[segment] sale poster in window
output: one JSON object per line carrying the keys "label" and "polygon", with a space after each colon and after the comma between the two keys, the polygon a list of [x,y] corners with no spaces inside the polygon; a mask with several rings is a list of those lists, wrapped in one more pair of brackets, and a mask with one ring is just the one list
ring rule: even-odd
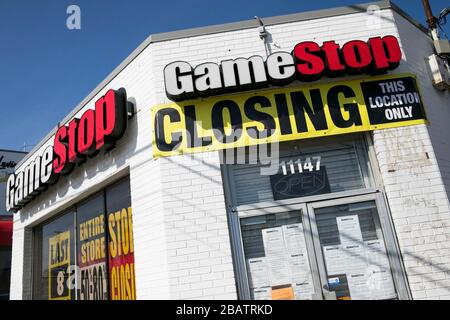
{"label": "sale poster in window", "polygon": [[49,238],[48,273],[48,296],[50,300],[71,300],[71,291],[68,285],[70,281],[69,277],[70,271],[69,271],[71,262],[70,255],[70,231],[65,231]]}
{"label": "sale poster in window", "polygon": [[135,279],[134,252],[133,223],[129,180],[125,180],[112,186],[106,190],[108,237],[109,266],[110,292],[110,296],[111,300],[136,300]]}

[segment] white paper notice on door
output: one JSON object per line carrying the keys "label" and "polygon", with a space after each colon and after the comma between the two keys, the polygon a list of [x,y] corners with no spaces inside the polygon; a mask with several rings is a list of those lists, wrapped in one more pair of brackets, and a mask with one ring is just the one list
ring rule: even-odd
{"label": "white paper notice on door", "polygon": [[347,281],[350,293],[350,296],[352,300],[369,300],[371,297],[370,293],[368,289],[368,283],[367,285],[368,280],[366,274],[364,273],[349,273],[351,274],[347,274]]}
{"label": "white paper notice on door", "polygon": [[293,285],[294,296],[296,300],[312,300],[312,297],[314,293],[314,287],[312,283],[312,281],[307,281],[309,282],[295,283]]}
{"label": "white paper notice on door", "polygon": [[272,228],[262,229],[262,234],[264,249],[266,256],[277,253],[281,251],[284,252],[286,251],[285,246],[284,240],[283,231],[282,227],[274,227],[276,228]]}
{"label": "white paper notice on door", "polygon": [[247,260],[247,263],[250,276],[250,288],[258,288],[263,287],[270,286],[269,269],[267,262],[265,257],[261,257],[259,258],[252,258]]}
{"label": "white paper notice on door", "polygon": [[323,251],[328,275],[332,275],[345,274],[346,270],[345,267],[346,267],[344,259],[345,259],[343,251],[340,245],[334,246],[323,246]]}
{"label": "white paper notice on door", "polygon": [[272,292],[272,291],[271,287],[262,287],[264,288],[259,288],[253,289],[253,295],[255,300],[271,300]]}
{"label": "white paper notice on door", "polygon": [[365,249],[363,244],[354,244],[342,246],[343,260],[343,267],[346,271],[346,273],[366,273],[367,267]]}
{"label": "white paper notice on door", "polygon": [[367,279],[368,290],[370,293],[370,299],[378,300],[381,299],[392,299],[397,297],[397,296],[393,282],[391,272],[387,269],[382,270],[372,267],[370,267],[367,274]]}
{"label": "white paper notice on door", "polygon": [[366,241],[364,242],[366,254],[367,264],[369,265],[373,265],[377,266],[381,268],[389,268],[389,262],[384,243],[382,240],[376,239],[378,240],[374,240]]}
{"label": "white paper notice on door", "polygon": [[324,246],[323,249],[324,255],[328,276],[343,274],[356,273],[365,273],[367,268],[365,251],[363,245],[357,244],[342,246],[343,245],[328,246]]}
{"label": "white paper notice on door", "polygon": [[302,223],[291,224],[282,226],[285,242],[286,248],[289,253],[294,253],[294,254],[306,252],[306,246]]}
{"label": "white paper notice on door", "polygon": [[311,274],[309,263],[308,259],[305,253],[299,253],[295,254],[289,254],[288,259],[292,281],[300,283],[309,281]]}
{"label": "white paper notice on door", "polygon": [[365,241],[365,246],[366,258],[368,263],[367,272],[366,272],[368,279],[368,288],[371,295],[371,299],[389,299],[397,297],[393,281],[388,258],[383,240],[378,240]]}
{"label": "white paper notice on door", "polygon": [[363,239],[359,222],[359,219],[357,215],[347,215],[349,216],[336,217],[339,234],[341,245],[349,245],[358,244],[363,245]]}
{"label": "white paper notice on door", "polygon": [[350,295],[352,300],[368,300],[391,299],[396,298],[396,294],[391,275],[389,270],[375,270],[371,268],[365,274],[361,273],[348,274],[347,278]]}
{"label": "white paper notice on door", "polygon": [[303,225],[300,223],[294,223],[296,224],[283,225],[283,234],[284,236],[288,262],[289,264],[292,281],[293,282],[301,283],[307,281],[311,277],[311,273],[305,239],[303,231]]}
{"label": "white paper notice on door", "polygon": [[291,283],[291,278],[289,265],[287,259],[287,251],[285,245],[282,227],[263,229],[262,232],[263,241],[265,253],[270,270],[269,271],[271,282],[271,286],[275,286],[280,285],[287,284]]}

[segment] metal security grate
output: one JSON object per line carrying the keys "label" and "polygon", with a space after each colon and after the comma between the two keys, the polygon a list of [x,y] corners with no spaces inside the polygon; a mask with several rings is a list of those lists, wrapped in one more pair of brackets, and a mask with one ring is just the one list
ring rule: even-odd
{"label": "metal security grate", "polygon": [[[359,189],[368,187],[365,182],[368,175],[367,160],[367,153],[364,148],[364,144],[362,140],[333,139],[326,143],[312,143],[304,141],[301,142],[302,147],[297,147],[298,142],[281,144],[280,149],[279,168],[278,173],[282,173],[281,164],[298,161],[299,159],[304,162],[307,158],[320,157],[320,162],[321,170],[325,170],[328,177],[329,187],[331,193]],[[232,179],[234,183],[235,197],[236,205],[242,205],[275,200],[272,189],[270,175],[265,175],[261,174],[262,165],[258,162],[258,164],[238,164],[228,165],[231,169]]]}

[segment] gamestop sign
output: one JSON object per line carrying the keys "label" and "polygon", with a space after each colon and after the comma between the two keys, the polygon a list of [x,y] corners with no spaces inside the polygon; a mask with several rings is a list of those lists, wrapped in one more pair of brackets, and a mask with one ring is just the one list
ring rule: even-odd
{"label": "gamestop sign", "polygon": [[[165,88],[167,96],[174,102],[152,106],[153,142],[153,156],[157,157],[241,147],[261,144],[367,131],[426,123],[426,117],[416,80],[413,74],[386,75],[387,71],[397,68],[402,58],[400,46],[396,37],[389,35],[382,37],[373,37],[366,41],[356,40],[348,41],[341,46],[334,41],[327,41],[321,44],[311,41],[299,42],[291,52],[274,52],[264,60],[261,55],[222,61],[218,64],[211,62],[203,63],[193,67],[188,62],[176,61],[169,64],[164,69]],[[296,80],[303,81],[317,80],[324,76],[333,77],[367,73],[370,77],[352,79],[348,77],[339,81],[282,87]],[[268,90],[254,90],[270,86]]]}
{"label": "gamestop sign", "polygon": [[74,118],[66,125],[59,127],[53,139],[53,144],[49,146],[39,155],[29,162],[27,166],[20,171],[10,175],[7,181],[6,200],[6,211],[17,211],[46,189],[50,185],[56,182],[60,174],[67,175],[77,166],[86,161],[88,157],[93,157],[102,150],[107,151],[115,147],[115,142],[123,136],[127,127],[127,120],[133,116],[134,105],[128,101],[125,89],[121,88],[117,90],[110,89],[106,94],[96,101],[93,109],[87,109],[80,118]]}
{"label": "gamestop sign", "polygon": [[279,86],[289,84],[295,80],[306,81],[313,81],[325,76],[333,77],[366,73],[373,74],[379,74],[395,68],[399,65],[402,55],[397,38],[391,35],[381,37],[373,37],[367,41],[355,40],[345,43],[342,47],[334,41],[326,41],[321,46],[315,42],[309,41],[298,43],[291,53],[285,52],[276,52],[268,56],[265,62],[261,56],[255,56],[222,61],[220,65],[211,62],[201,64],[193,68],[188,62],[178,61],[168,64],[164,70],[164,74],[166,95],[173,101],[183,101],[183,100],[251,89],[267,87],[271,85]]}

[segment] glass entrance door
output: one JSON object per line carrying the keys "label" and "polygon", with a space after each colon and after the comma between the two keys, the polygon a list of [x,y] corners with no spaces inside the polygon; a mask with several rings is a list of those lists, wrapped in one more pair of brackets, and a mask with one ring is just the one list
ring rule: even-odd
{"label": "glass entrance door", "polygon": [[385,214],[380,193],[298,204],[283,204],[267,208],[238,212],[241,241],[240,256],[244,258],[238,265],[241,286],[245,288],[241,298],[262,300],[273,299],[296,299],[300,300],[323,299],[356,300],[373,300],[407,298],[406,285],[402,279],[401,265],[392,236],[392,232],[380,217],[380,213]]}
{"label": "glass entrance door", "polygon": [[260,300],[282,299],[287,300],[304,300],[321,299],[321,288],[317,264],[314,253],[310,226],[306,211],[306,205],[289,205],[245,212],[240,213],[240,227],[244,260],[244,269],[246,289],[245,298]]}
{"label": "glass entrance door", "polygon": [[376,199],[372,196],[365,196],[352,199],[344,199],[312,203],[308,204],[308,212],[311,223],[311,229],[317,257],[322,292],[325,299],[356,300],[371,300],[394,299],[398,297],[384,235],[381,227]]}

